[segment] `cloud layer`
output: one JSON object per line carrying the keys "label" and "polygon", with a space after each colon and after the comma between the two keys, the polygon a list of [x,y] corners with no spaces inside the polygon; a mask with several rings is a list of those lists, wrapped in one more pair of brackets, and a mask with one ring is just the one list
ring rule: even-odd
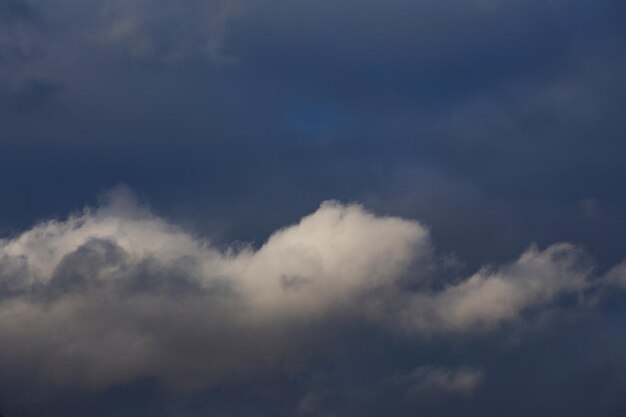
{"label": "cloud layer", "polygon": [[[125,188],[112,192],[102,206],[62,220],[39,223],[30,230],[0,242],[0,332],[6,342],[0,346],[0,363],[6,376],[29,375],[46,384],[100,388],[152,377],[173,388],[200,387],[247,376],[299,368],[311,357],[320,355],[340,337],[342,330],[362,321],[406,338],[455,337],[469,333],[484,334],[520,320],[535,320],[538,316],[560,309],[563,298],[572,298],[575,306],[585,306],[585,293],[597,287],[588,257],[571,244],[556,244],[542,251],[532,247],[510,264],[482,269],[469,277],[446,280],[438,276],[436,256],[427,228],[415,221],[374,215],[359,205],[327,202],[295,224],[276,231],[260,248],[241,245],[224,250],[186,232],[140,207]],[[449,387],[453,391],[469,391],[479,379],[476,373],[448,373],[430,368],[416,373],[421,382]],[[600,283],[623,282],[619,270]]]}
{"label": "cloud layer", "polygon": [[[626,204],[625,183],[626,9],[624,0],[386,0],[0,0],[0,333],[0,413],[4,416],[123,417],[256,416],[413,416],[417,413],[434,416],[625,416],[626,337],[622,336],[626,311]],[[92,193],[129,183],[154,209],[149,210],[120,190],[98,205]],[[63,217],[86,204],[92,208]]]}

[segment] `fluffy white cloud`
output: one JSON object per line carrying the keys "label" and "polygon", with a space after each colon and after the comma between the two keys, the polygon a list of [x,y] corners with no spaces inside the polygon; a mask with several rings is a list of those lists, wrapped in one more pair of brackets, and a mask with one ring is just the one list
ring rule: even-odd
{"label": "fluffy white cloud", "polygon": [[494,329],[503,322],[518,319],[522,313],[539,309],[549,309],[561,295],[569,295],[582,297],[584,291],[593,285],[591,279],[592,267],[583,251],[571,244],[562,243],[553,245],[541,252],[534,246],[526,251],[514,262],[496,269],[484,268],[460,283],[448,286],[438,293],[411,295],[406,320],[413,326],[421,330],[482,331]]}
{"label": "fluffy white cloud", "polygon": [[[140,207],[124,189],[112,193],[109,203],[63,220],[44,222],[17,236],[0,241],[0,332],[5,342],[0,345],[0,364],[6,376],[25,372],[50,383],[101,386],[127,382],[139,377],[154,377],[176,386],[191,386],[235,378],[240,374],[293,366],[330,344],[344,323],[366,320],[413,337],[431,333],[452,334],[489,331],[503,323],[520,319],[524,312],[551,309],[562,295],[576,295],[592,286],[591,270],[584,254],[570,244],[557,244],[543,251],[531,248],[510,265],[482,270],[460,282],[434,286],[423,277],[434,261],[428,230],[416,221],[372,215],[360,206],[328,202],[296,224],[277,231],[260,247],[221,251],[203,239],[191,235]],[[461,389],[476,379],[475,374],[434,374],[433,379]]]}

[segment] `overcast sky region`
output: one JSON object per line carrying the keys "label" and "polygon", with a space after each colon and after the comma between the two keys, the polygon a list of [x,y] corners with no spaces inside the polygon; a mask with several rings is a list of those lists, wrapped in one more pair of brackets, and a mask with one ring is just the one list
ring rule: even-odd
{"label": "overcast sky region", "polygon": [[5,417],[431,417],[626,416],[626,1],[615,0],[0,0],[0,416]]}

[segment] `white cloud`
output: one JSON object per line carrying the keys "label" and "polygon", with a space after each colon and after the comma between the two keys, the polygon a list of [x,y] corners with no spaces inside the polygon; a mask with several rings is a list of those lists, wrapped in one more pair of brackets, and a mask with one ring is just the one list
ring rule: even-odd
{"label": "white cloud", "polygon": [[534,246],[526,251],[514,262],[494,270],[487,268],[482,269],[461,283],[448,286],[443,290],[434,294],[421,294],[411,298],[411,307],[406,310],[409,315],[408,320],[419,329],[439,331],[445,329],[452,331],[482,331],[494,329],[503,322],[518,319],[522,313],[534,309],[550,308],[559,296],[566,294],[582,296],[584,290],[591,287],[591,266],[582,250],[570,244],[563,243],[553,245],[541,252]]}
{"label": "white cloud", "polygon": [[[406,280],[420,284],[421,273],[431,267],[433,254],[428,230],[416,221],[372,215],[360,206],[328,202],[296,224],[275,232],[262,247],[222,251],[141,208],[124,189],[112,193],[106,205],[63,220],[46,221],[19,235],[0,241],[0,333],[5,341],[0,347],[0,364],[5,375],[30,372],[45,381],[60,384],[85,384],[96,387],[127,382],[139,377],[155,377],[168,384],[185,387],[210,383],[239,375],[295,366],[310,355],[329,347],[343,323],[365,320],[412,337],[435,333],[450,335],[493,330],[503,323],[519,320],[526,311],[553,309],[561,295],[576,295],[592,285],[590,268],[583,253],[570,244],[558,244],[541,251],[531,248],[512,264],[493,269],[482,269],[467,279],[435,291],[427,282],[407,288]],[[475,374],[445,374],[429,372],[427,379],[461,390],[476,380]]]}

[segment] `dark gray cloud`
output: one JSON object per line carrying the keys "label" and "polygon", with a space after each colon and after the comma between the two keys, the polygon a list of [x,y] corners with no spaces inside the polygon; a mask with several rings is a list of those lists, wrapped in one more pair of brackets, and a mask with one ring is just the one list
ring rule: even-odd
{"label": "dark gray cloud", "polygon": [[[35,1],[28,7],[40,16],[27,39],[35,54],[5,77],[8,98],[3,101],[22,112],[3,110],[3,175],[19,177],[21,184],[3,183],[3,192],[17,197],[21,208],[3,207],[4,229],[24,227],[35,219],[77,208],[96,191],[124,181],[145,194],[159,207],[226,239],[261,240],[274,228],[329,198],[364,201],[384,211],[423,218],[435,226],[437,237],[447,249],[460,252],[476,266],[486,260],[511,258],[535,239],[544,245],[557,240],[584,242],[606,265],[618,261],[622,234],[614,225],[623,224],[620,186],[624,173],[620,163],[624,90],[620,7],[613,2],[431,2],[317,2],[315,6],[300,2],[128,2],[66,3],[55,5]],[[591,224],[580,216],[578,205],[582,199],[597,199],[607,210]],[[484,231],[488,236],[480,249],[464,237]],[[210,38],[218,57],[203,48]],[[263,206],[262,215],[246,208]],[[206,218],[219,219],[218,224],[206,224]],[[46,206],[31,203],[42,198]]]}

